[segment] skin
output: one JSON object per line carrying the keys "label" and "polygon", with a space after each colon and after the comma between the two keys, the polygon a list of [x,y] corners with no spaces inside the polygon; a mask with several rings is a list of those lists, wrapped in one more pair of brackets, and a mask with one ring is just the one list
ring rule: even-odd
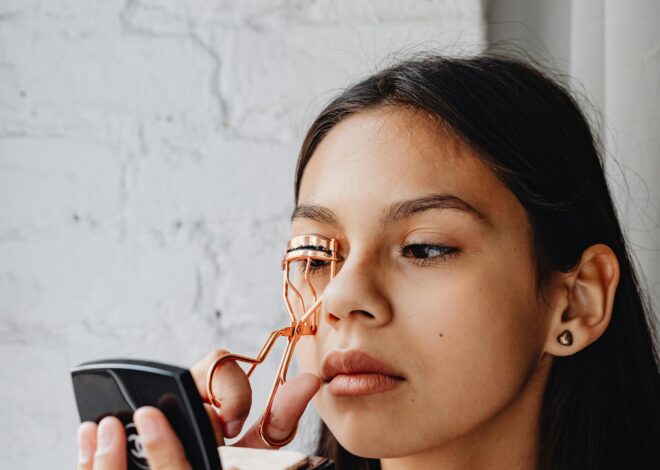
{"label": "skin", "polygon": [[[383,469],[462,468],[535,468],[538,447],[539,421],[543,392],[553,355],[573,353],[595,340],[608,324],[618,272],[616,259],[607,246],[593,246],[576,272],[556,276],[542,292],[537,289],[531,230],[525,209],[476,154],[443,126],[419,112],[398,108],[383,108],[351,116],[334,127],[320,144],[305,170],[300,192],[299,207],[292,226],[292,236],[313,233],[340,240],[342,262],[334,280],[325,288],[321,324],[316,337],[303,337],[296,352],[302,370],[317,373],[324,357],[332,349],[361,349],[401,371],[406,380],[392,391],[364,396],[333,396],[325,385],[312,400],[322,419],[345,448],[356,455],[380,459]],[[429,208],[383,224],[383,215],[394,204],[434,195],[452,195],[464,201],[481,214],[455,208]],[[576,340],[572,347],[557,348],[557,336],[568,324],[560,318],[568,311],[579,321],[589,318],[588,328],[577,321],[571,328]],[[412,243],[457,248],[453,255],[441,256],[438,248],[415,253],[399,251]],[[591,272],[588,289],[576,281],[585,271]],[[577,293],[583,305],[570,306]]]}
{"label": "skin", "polygon": [[[574,354],[600,337],[609,323],[619,272],[615,255],[605,244],[588,247],[574,271],[555,274],[540,290],[536,285],[532,233],[524,207],[469,147],[438,122],[421,113],[394,106],[361,112],[338,123],[320,143],[305,171],[291,235],[315,234],[339,240],[341,261],[335,278],[325,286],[317,335],[302,337],[295,354],[303,374],[289,379],[276,397],[267,433],[276,440],[288,436],[310,400],[339,442],[355,455],[381,459],[382,469],[536,468],[542,397],[553,356]],[[362,396],[334,396],[320,380],[322,361],[331,350],[360,349],[398,369],[404,379],[394,390]],[[251,392],[246,375],[236,364],[228,363],[216,375],[214,390],[224,404],[220,414],[208,407],[219,445],[239,434],[251,405]],[[79,428],[80,469],[121,468],[125,454],[121,426],[115,418],[105,418],[99,426],[86,422]],[[158,409],[138,409],[134,418],[153,469],[189,469],[176,438]],[[214,351],[191,369],[201,395],[205,398],[205,373],[212,361],[225,351]],[[444,197],[442,207],[432,204],[406,212],[403,202],[440,195]],[[236,446],[266,447],[258,435],[256,422]],[[573,345],[563,346],[556,340],[565,329],[573,333]],[[100,446],[102,430],[113,434],[114,445]],[[314,275],[319,286],[328,275],[321,270]]]}

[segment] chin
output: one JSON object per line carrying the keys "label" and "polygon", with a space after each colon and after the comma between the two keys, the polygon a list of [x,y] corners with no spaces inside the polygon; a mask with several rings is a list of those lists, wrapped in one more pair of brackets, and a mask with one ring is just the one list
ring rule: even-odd
{"label": "chin", "polygon": [[333,414],[332,419],[328,420],[322,418],[341,446],[354,455],[366,458],[391,458],[406,455],[405,450],[401,446],[401,436],[396,436],[400,429],[382,422],[382,418],[372,422],[362,414],[354,414],[346,412],[341,414]]}
{"label": "chin", "polygon": [[338,441],[347,451],[356,456],[364,458],[376,459],[391,458],[396,458],[408,455],[399,449],[396,444],[388,446],[386,446],[381,442],[372,442],[367,445],[349,445],[355,443]]}
{"label": "chin", "polygon": [[352,454],[359,457],[379,459],[380,458],[392,458],[399,457],[403,455],[398,443],[388,439],[382,441],[382,436],[366,435],[356,436],[352,435],[346,436],[340,433],[335,435],[340,445]]}

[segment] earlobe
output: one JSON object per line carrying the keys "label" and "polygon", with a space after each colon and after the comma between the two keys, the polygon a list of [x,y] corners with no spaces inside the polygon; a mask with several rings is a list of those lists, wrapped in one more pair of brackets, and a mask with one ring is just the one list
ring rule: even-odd
{"label": "earlobe", "polygon": [[557,309],[551,315],[545,350],[550,354],[557,356],[568,356],[580,351],[598,339],[606,331],[611,318],[615,294],[619,279],[619,265],[615,254],[609,246],[602,244],[591,245],[584,251],[577,266],[573,270],[562,277],[562,296],[566,296],[557,305]]}

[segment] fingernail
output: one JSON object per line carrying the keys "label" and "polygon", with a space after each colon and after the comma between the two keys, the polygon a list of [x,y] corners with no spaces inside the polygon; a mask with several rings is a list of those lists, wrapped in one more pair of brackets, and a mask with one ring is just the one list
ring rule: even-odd
{"label": "fingernail", "polygon": [[243,420],[238,419],[240,420],[235,420],[230,422],[226,424],[225,429],[226,427],[227,436],[225,437],[234,437],[240,433],[243,424]]}
{"label": "fingernail", "polygon": [[148,414],[145,410],[138,409],[134,415],[134,419],[138,428],[138,431],[141,437],[143,442],[148,441],[156,440],[158,438],[160,430],[157,424]]}
{"label": "fingernail", "polygon": [[109,418],[105,418],[100,421],[98,432],[98,438],[97,453],[102,454],[109,451],[112,447],[114,443],[116,438],[114,426]]}
{"label": "fingernail", "polygon": [[78,462],[83,464],[88,463],[91,459],[93,454],[94,448],[93,441],[90,437],[89,432],[86,428],[94,427],[94,424],[90,422],[85,422],[79,427],[78,434],[78,445],[79,447]]}

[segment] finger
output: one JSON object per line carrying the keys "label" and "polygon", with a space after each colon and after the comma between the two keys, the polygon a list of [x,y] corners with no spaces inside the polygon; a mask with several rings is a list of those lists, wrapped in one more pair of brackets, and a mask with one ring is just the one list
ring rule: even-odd
{"label": "finger", "polygon": [[215,437],[217,446],[221,446],[225,445],[224,440],[224,436],[221,425],[221,422],[214,408],[210,405],[204,404],[204,408],[209,418]]}
{"label": "finger", "polygon": [[[292,378],[279,388],[274,400],[268,421],[266,423],[264,431],[269,438],[275,441],[280,441],[285,439],[289,436],[296,426],[309,402],[321,386],[321,379],[316,375],[309,373],[303,373]],[[271,447],[261,439],[259,432],[260,418],[235,445],[241,447],[266,448]]]}
{"label": "finger", "polygon": [[96,448],[96,442],[97,426],[95,422],[85,421],[79,427],[77,436],[79,452],[78,455],[77,470],[92,470],[93,460],[93,455]]}
{"label": "finger", "polygon": [[127,463],[126,454],[126,440],[123,425],[119,419],[113,416],[109,416],[102,419],[99,424],[96,437],[97,443],[96,451],[94,455],[93,466],[93,470],[126,470]]}
{"label": "finger", "polygon": [[[222,404],[219,415],[223,436],[229,438],[235,437],[239,432],[248,416],[252,403],[252,389],[246,373],[234,360],[221,364],[216,370],[213,377],[212,389],[215,396]],[[207,373],[214,361],[222,355],[228,352],[225,350],[216,350],[209,354],[191,368],[191,373],[201,397],[205,403],[210,403],[206,388]]]}
{"label": "finger", "polygon": [[186,458],[183,446],[164,415],[160,410],[154,407],[147,406],[139,408],[134,414],[133,417],[135,425],[140,436],[142,445],[146,453],[149,466],[152,470],[188,470],[191,468]]}

